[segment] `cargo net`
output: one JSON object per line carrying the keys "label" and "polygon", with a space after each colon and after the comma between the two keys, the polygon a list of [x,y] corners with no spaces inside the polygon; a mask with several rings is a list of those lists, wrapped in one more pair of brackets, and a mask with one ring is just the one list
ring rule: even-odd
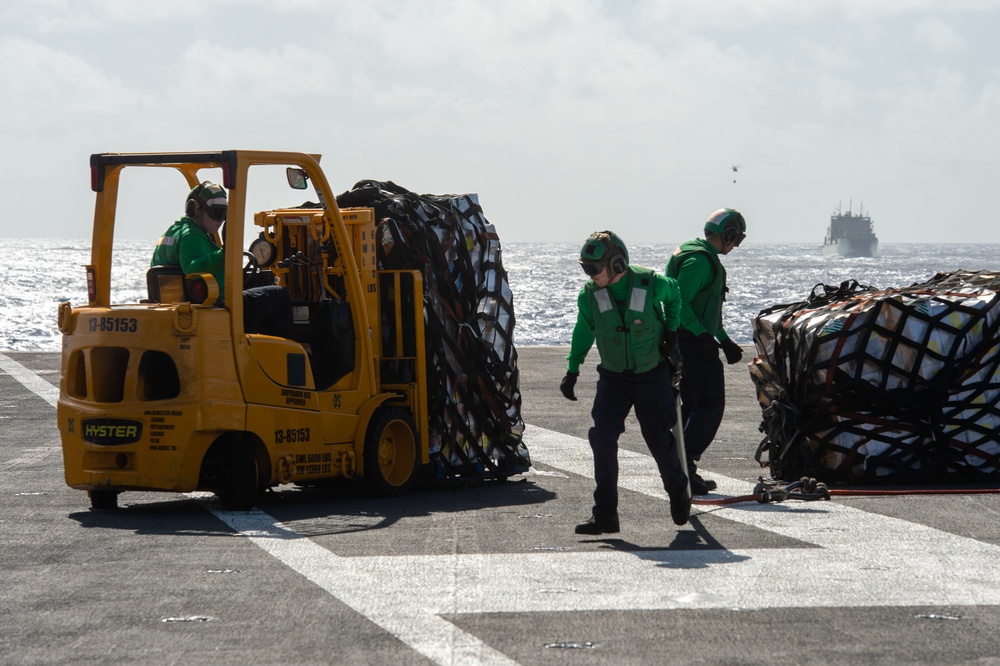
{"label": "cargo net", "polygon": [[763,439],[755,457],[777,479],[792,480],[806,475],[829,483],[888,484],[993,482],[1000,479],[1000,283],[1000,273],[959,271],[938,274],[926,282],[901,289],[878,290],[850,281],[837,286],[817,285],[805,302],[776,306],[761,312],[752,322],[758,355],[749,366],[761,407]]}
{"label": "cargo net", "polygon": [[501,259],[499,235],[484,216],[476,195],[417,195],[390,182],[362,181],[336,198],[340,207],[365,206],[375,208],[378,267],[393,270],[420,270],[424,283],[424,307],[426,332],[430,465],[423,468],[423,481],[500,478],[527,471],[531,461],[524,442],[517,354],[512,338],[515,322],[512,295]]}

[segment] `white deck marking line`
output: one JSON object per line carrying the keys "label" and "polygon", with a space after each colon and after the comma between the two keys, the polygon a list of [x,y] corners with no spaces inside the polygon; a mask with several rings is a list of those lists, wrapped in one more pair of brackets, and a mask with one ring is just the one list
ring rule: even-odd
{"label": "white deck marking line", "polygon": [[6,373],[54,407],[58,406],[59,388],[41,378],[34,372],[4,354],[0,353],[0,369]]}
{"label": "white deck marking line", "polygon": [[[826,502],[748,503],[709,509],[724,518],[802,541],[819,548],[777,549],[750,549],[715,551],[716,564],[742,560],[741,566],[726,570],[727,576],[701,581],[707,586],[694,592],[739,597],[735,605],[732,598],[687,605],[750,608],[805,606],[978,605],[1000,605],[1000,587],[995,582],[995,564],[1000,556],[1000,547],[915,523],[859,510],[833,501]],[[592,478],[592,460],[580,451],[590,449],[586,441],[529,425],[525,433],[533,462]],[[665,494],[651,456],[622,450],[620,486],[664,500],[663,519],[665,532],[671,533]],[[654,557],[680,567],[701,560],[706,551],[665,551]],[[723,476],[705,474],[717,480],[722,494],[732,496],[751,493],[752,484]],[[743,590],[726,589],[735,581]],[[705,510],[695,504],[693,514]]]}
{"label": "white deck marking line", "polygon": [[[719,510],[725,518],[801,540],[818,548],[616,552],[561,552],[418,556],[339,557],[261,512],[237,513],[214,511],[215,515],[275,557],[438,664],[512,663],[508,658],[440,617],[451,614],[706,608],[741,609],[828,607],[1000,605],[1000,586],[993,584],[1000,548],[921,525],[852,509],[834,501],[780,505],[747,504]],[[589,448],[584,440],[529,425],[525,434],[534,462],[576,474],[590,475]],[[622,487],[666,499],[650,456],[622,450]],[[747,494],[751,484],[713,474],[727,493]],[[663,506],[664,543],[676,533]],[[567,517],[565,529],[570,530],[575,517]],[[420,594],[414,594],[416,580],[420,580]]]}
{"label": "white deck marking line", "polygon": [[54,453],[60,450],[58,444],[44,447],[34,447],[22,449],[22,455],[7,461],[0,465],[0,471],[7,471],[18,467],[27,466],[44,461]]}
{"label": "white deck marking line", "polygon": [[[367,558],[343,558],[276,522],[272,516],[256,509],[249,512],[229,512],[207,507],[214,515],[288,567],[296,571],[362,615],[368,618],[415,650],[438,664],[484,664],[505,666],[517,663],[439,616],[435,609],[423,605],[427,588],[422,571],[414,571],[409,567],[371,567]],[[449,564],[435,563],[446,567],[444,586],[454,594],[461,584],[456,578],[460,570],[467,576],[468,570],[464,557],[454,556]],[[382,578],[387,574],[394,579],[390,585]]]}
{"label": "white deck marking line", "polygon": [[[450,614],[700,608],[741,609],[828,607],[1000,605],[1000,586],[994,582],[1000,547],[906,521],[864,512],[832,501],[773,505],[743,504],[715,510],[726,518],[812,544],[817,548],[561,553],[512,553],[439,556],[340,557],[281,524],[265,512],[224,512],[208,507],[217,517],[283,563],[438,664],[511,664],[515,662],[441,617]],[[534,463],[593,478],[587,441],[529,425],[525,433]],[[654,463],[648,455],[621,450],[621,487],[665,500]],[[0,368],[54,405],[54,387],[30,380],[30,371],[0,354]],[[726,495],[747,494],[752,484],[712,474]],[[664,505],[663,518],[665,543],[675,534]],[[421,581],[419,595],[414,593],[416,579]],[[570,529],[575,517],[567,517],[566,530]]]}
{"label": "white deck marking line", "polygon": [[[41,378],[31,370],[0,352],[0,369],[52,406],[56,408],[59,395],[59,388]],[[42,461],[61,448],[59,442],[56,438],[48,445],[23,449],[20,457],[9,460],[0,465],[0,470],[5,471],[21,466],[30,465]]]}

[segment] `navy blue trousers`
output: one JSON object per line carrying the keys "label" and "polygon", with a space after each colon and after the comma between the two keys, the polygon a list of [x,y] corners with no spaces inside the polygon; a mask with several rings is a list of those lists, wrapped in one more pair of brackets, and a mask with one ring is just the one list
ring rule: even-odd
{"label": "navy blue trousers", "polygon": [[724,367],[717,352],[714,358],[706,359],[703,351],[693,334],[685,330],[679,330],[677,337],[683,363],[683,377],[681,383],[682,417],[683,430],[686,453],[690,462],[698,461],[713,440],[722,421],[725,405]]}
{"label": "navy blue trousers", "polygon": [[618,495],[618,439],[625,429],[625,420],[633,406],[644,439],[656,463],[666,491],[687,485],[686,470],[681,468],[672,431],[676,421],[676,395],[671,383],[670,364],[663,363],[655,369],[641,374],[628,374],[609,372],[598,366],[599,377],[592,412],[594,425],[589,432],[589,441],[593,453],[596,484],[593,513],[598,518],[617,517]]}
{"label": "navy blue trousers", "polygon": [[281,337],[292,338],[292,320],[291,305],[287,292],[281,286],[275,285],[262,286],[250,288],[243,291],[244,318],[245,331],[249,333],[261,333]]}

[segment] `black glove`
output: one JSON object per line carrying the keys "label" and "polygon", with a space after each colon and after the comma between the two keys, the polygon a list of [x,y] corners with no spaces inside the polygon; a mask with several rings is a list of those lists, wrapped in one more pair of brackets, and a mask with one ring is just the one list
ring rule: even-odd
{"label": "black glove", "polygon": [[663,340],[660,347],[661,355],[668,360],[671,366],[672,374],[672,383],[675,388],[679,388],[682,370],[682,357],[679,350],[677,342],[677,336],[675,331],[665,330]]}
{"label": "black glove", "polygon": [[569,400],[576,401],[577,399],[574,393],[574,388],[580,372],[567,372],[560,384],[560,389],[563,395]]}
{"label": "black glove", "polygon": [[699,345],[706,360],[710,360],[718,358],[719,346],[717,342],[713,336],[707,332],[703,332],[696,337],[696,340]]}
{"label": "black glove", "polygon": [[726,339],[720,344],[729,364],[734,364],[739,362],[743,356],[743,352],[740,346],[730,339]]}

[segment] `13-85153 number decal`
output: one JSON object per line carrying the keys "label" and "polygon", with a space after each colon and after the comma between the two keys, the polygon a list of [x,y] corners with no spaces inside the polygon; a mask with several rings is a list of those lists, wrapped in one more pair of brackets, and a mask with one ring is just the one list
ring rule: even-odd
{"label": "13-85153 number decal", "polygon": [[279,429],[274,431],[275,442],[278,444],[289,443],[306,442],[310,441],[310,428],[290,428],[288,429]]}
{"label": "13-85153 number decal", "polygon": [[138,323],[136,318],[122,317],[91,317],[88,321],[88,326],[89,332],[106,332],[133,333],[137,332]]}

